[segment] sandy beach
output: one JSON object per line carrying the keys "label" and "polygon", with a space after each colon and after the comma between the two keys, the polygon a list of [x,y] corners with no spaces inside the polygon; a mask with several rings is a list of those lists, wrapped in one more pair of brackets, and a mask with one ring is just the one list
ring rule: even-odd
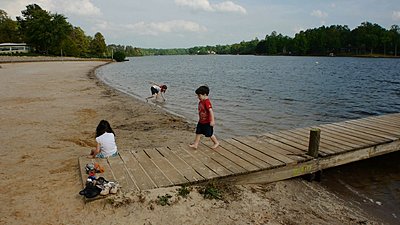
{"label": "sandy beach", "polygon": [[[122,195],[115,195],[88,203],[78,194],[82,188],[77,157],[88,154],[95,145],[95,129],[99,121],[104,119],[110,122],[116,134],[118,149],[123,151],[153,147],[187,144],[193,140],[195,124],[188,124],[186,120],[167,113],[158,107],[146,103],[112,89],[98,81],[93,72],[95,68],[108,63],[100,61],[54,61],[47,62],[0,63],[0,135],[1,177],[0,190],[0,224],[143,224],[147,225],[182,224],[365,224],[380,224],[376,218],[372,218],[356,205],[352,205],[332,193],[328,192],[316,182],[308,182],[299,178],[270,184],[250,185],[240,185],[225,187],[222,200],[205,200],[194,187],[187,198],[177,197],[177,187],[166,188]],[[170,205],[164,206],[157,204],[157,196],[162,196],[171,194]]]}

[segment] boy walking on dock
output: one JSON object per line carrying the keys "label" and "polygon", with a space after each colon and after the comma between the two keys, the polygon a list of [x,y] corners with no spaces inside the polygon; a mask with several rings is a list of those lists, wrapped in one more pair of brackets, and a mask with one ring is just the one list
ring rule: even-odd
{"label": "boy walking on dock", "polygon": [[199,119],[196,129],[196,134],[194,143],[188,145],[196,150],[198,146],[202,135],[203,135],[210,138],[214,144],[211,148],[216,149],[219,145],[219,143],[216,137],[213,133],[213,129],[215,125],[214,113],[212,107],[211,102],[208,97],[209,93],[209,88],[206,86],[201,86],[194,92],[197,94],[199,101],[198,107]]}

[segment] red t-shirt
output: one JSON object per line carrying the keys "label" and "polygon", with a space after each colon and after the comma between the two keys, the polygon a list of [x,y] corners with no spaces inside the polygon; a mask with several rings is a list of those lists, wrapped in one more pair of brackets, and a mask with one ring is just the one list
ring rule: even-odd
{"label": "red t-shirt", "polygon": [[211,123],[210,110],[212,107],[211,103],[209,99],[206,99],[204,100],[199,101],[198,107],[199,117],[199,123],[204,124]]}

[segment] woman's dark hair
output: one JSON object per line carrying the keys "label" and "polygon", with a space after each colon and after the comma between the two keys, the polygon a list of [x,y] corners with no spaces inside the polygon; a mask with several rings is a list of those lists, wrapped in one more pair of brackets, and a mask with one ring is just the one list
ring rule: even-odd
{"label": "woman's dark hair", "polygon": [[109,133],[113,133],[115,136],[115,134],[110,125],[108,121],[104,120],[101,120],[96,129],[96,137],[98,137],[105,133],[105,132]]}
{"label": "woman's dark hair", "polygon": [[198,95],[200,94],[203,95],[207,95],[208,97],[209,93],[209,89],[208,86],[203,85],[196,89],[195,93]]}
{"label": "woman's dark hair", "polygon": [[167,88],[167,85],[162,85],[161,88],[161,92],[166,92]]}

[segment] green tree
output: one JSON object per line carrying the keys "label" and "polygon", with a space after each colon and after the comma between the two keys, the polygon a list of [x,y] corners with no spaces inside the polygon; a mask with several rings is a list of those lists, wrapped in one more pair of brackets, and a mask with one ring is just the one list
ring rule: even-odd
{"label": "green tree", "polygon": [[400,29],[399,25],[392,25],[390,30],[389,32],[391,40],[392,45],[394,49],[394,56],[397,56],[398,52],[398,47],[400,44]]}
{"label": "green tree", "polygon": [[257,45],[255,49],[255,53],[257,54],[261,54],[262,55],[267,54],[267,41],[265,40],[261,40]]}
{"label": "green tree", "polygon": [[50,46],[51,37],[51,33],[49,29],[51,26],[51,17],[49,13],[36,4],[26,6],[26,10],[23,10],[22,13],[23,17],[16,17],[20,25],[21,32],[23,35],[26,42],[30,45],[38,52],[47,54]]}
{"label": "green tree", "polygon": [[4,11],[0,9],[0,43],[9,42],[19,42],[22,40],[21,39],[18,33],[18,29],[17,22],[8,17],[8,14]]}
{"label": "green tree", "polygon": [[294,43],[293,49],[294,47],[294,52],[299,55],[306,55],[309,48],[308,46],[308,42],[309,42],[306,35],[304,31],[300,31],[300,33],[296,33],[295,36],[294,41],[293,39]]}
{"label": "green tree", "polygon": [[72,26],[66,21],[66,17],[60,14],[51,14],[39,6],[35,4],[30,5],[26,6],[26,10],[23,10],[22,13],[23,17],[16,17],[20,25],[20,30],[23,35],[26,42],[34,48],[36,52],[47,54],[59,55],[61,51],[61,47],[68,38],[72,30]]}
{"label": "green tree", "polygon": [[278,48],[277,44],[278,44],[277,32],[275,31],[274,31],[270,34],[272,35],[266,35],[265,40],[266,42],[267,54],[274,55],[276,55],[278,52]]}
{"label": "green tree", "polygon": [[73,30],[73,29],[72,25],[67,22],[66,17],[60,14],[52,14],[51,17],[49,33],[51,34],[51,37],[49,49],[50,53],[56,55],[63,51],[62,46],[66,46],[63,44],[68,41]]}
{"label": "green tree", "polygon": [[358,49],[361,49],[364,54],[368,52],[373,55],[375,49],[376,49],[383,46],[380,37],[382,37],[385,29],[380,26],[377,24],[373,24],[369,22],[363,22],[363,23],[352,31],[352,35],[354,35],[354,42]]}
{"label": "green tree", "polygon": [[73,27],[68,37],[63,43],[61,47],[63,49],[64,55],[78,57],[86,57],[89,52],[89,47],[90,37],[86,36],[83,30],[79,27]]}
{"label": "green tree", "polygon": [[124,51],[118,51],[113,54],[113,58],[118,62],[120,62],[124,61],[126,56]]}
{"label": "green tree", "polygon": [[105,40],[103,36],[100,32],[97,32],[94,36],[94,37],[90,42],[90,53],[95,56],[102,57],[104,57],[107,49],[106,50],[106,45]]}

